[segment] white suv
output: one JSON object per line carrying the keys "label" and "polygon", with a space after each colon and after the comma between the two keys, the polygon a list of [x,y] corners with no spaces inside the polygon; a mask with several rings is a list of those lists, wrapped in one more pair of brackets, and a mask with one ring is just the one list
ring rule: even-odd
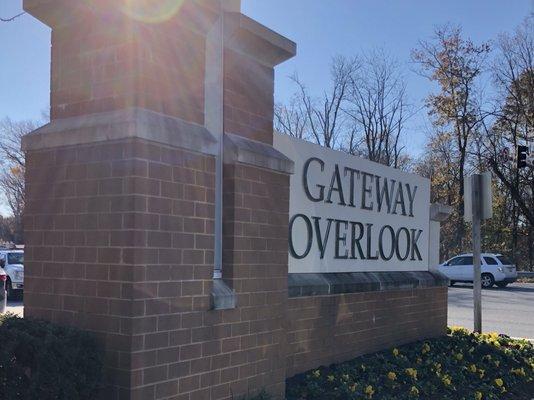
{"label": "white suv", "polygon": [[[505,256],[501,254],[489,253],[481,253],[481,280],[483,288],[491,288],[495,283],[498,287],[503,288],[517,280],[517,273],[516,266]],[[440,265],[437,269],[449,278],[451,286],[458,282],[473,282],[473,275],[474,271],[473,262],[473,255],[471,253],[457,256]]]}
{"label": "white suv", "polygon": [[0,250],[0,265],[5,271],[7,275],[6,287],[8,299],[12,299],[23,292],[24,285],[24,250]]}

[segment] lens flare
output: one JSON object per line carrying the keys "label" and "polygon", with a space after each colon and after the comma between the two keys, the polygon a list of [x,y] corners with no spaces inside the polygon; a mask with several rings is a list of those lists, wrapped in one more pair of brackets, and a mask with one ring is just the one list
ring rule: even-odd
{"label": "lens flare", "polygon": [[147,23],[155,24],[167,21],[177,14],[184,2],[184,0],[122,0],[121,5],[122,11],[133,19]]}

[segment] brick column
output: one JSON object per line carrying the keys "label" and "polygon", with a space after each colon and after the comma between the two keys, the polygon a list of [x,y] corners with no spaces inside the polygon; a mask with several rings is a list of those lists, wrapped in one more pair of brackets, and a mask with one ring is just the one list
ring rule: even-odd
{"label": "brick column", "polygon": [[291,162],[272,149],[273,67],[295,53],[295,44],[236,12],[227,14],[224,110],[228,136],[225,143],[224,280],[236,293],[237,308],[213,311],[214,211],[217,140],[204,126],[206,34],[221,12],[215,1],[188,0],[164,18],[138,15],[120,7],[121,2],[69,0],[24,0],[26,10],[52,27],[51,123],[27,136],[22,143],[27,155],[26,263],[25,316],[79,327],[98,334],[106,350],[106,386],[101,399],[119,400],[142,399],[227,399],[266,388],[280,398],[284,390],[284,319],[287,296],[287,229],[288,185]]}

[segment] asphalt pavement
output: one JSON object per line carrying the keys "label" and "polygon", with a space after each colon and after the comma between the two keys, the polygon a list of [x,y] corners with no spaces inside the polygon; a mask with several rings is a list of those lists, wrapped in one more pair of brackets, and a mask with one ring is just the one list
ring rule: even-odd
{"label": "asphalt pavement", "polygon": [[[526,284],[514,283],[504,289],[494,288],[482,291],[482,331],[487,332],[499,332],[515,337],[534,339],[534,284]],[[463,326],[469,329],[473,329],[473,292],[472,285],[464,285],[458,284],[449,289],[448,326]]]}
{"label": "asphalt pavement", "polygon": [[24,309],[22,300],[16,301],[9,300],[7,306],[6,312],[7,312],[18,315],[18,316],[23,317],[23,311]]}
{"label": "asphalt pavement", "polygon": [[[494,288],[482,291],[483,331],[504,333],[510,336],[534,339],[534,284],[523,284],[515,283],[504,289]],[[449,326],[463,326],[469,329],[473,329],[473,293],[472,286],[459,284],[449,289],[449,309],[448,322]],[[23,301],[9,301],[7,311],[23,316]]]}

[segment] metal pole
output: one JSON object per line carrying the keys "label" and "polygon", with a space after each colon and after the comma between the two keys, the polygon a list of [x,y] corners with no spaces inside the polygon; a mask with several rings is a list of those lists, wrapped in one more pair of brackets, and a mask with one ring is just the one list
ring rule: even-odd
{"label": "metal pole", "polygon": [[223,231],[223,168],[224,146],[224,22],[225,0],[220,0],[220,16],[208,34],[206,42],[205,87],[205,127],[218,139],[218,151],[216,156],[215,173],[215,219],[214,234],[215,238],[214,253],[214,271],[213,276],[216,280],[222,278],[222,253]]}
{"label": "metal pole", "polygon": [[474,331],[480,333],[482,332],[482,318],[481,295],[481,234],[482,182],[482,175],[478,174],[473,174],[471,184],[472,192],[472,231],[473,253],[474,277],[473,281],[474,301]]}

